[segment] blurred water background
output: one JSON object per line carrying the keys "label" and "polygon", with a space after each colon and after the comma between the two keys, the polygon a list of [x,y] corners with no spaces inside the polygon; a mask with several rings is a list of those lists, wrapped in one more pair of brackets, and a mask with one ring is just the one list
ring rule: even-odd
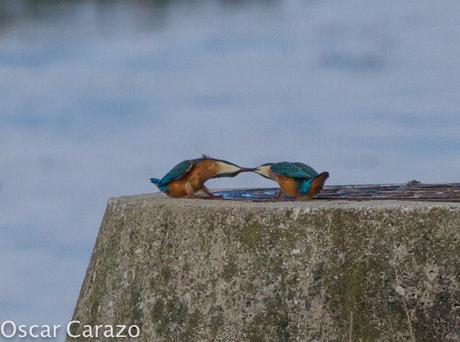
{"label": "blurred water background", "polygon": [[[0,0],[0,320],[13,319],[22,322],[64,323],[70,319],[108,197],[156,191],[147,181],[150,176],[160,177],[179,161],[205,153],[249,167],[266,161],[301,160],[331,173],[329,184],[401,182],[416,179],[426,182],[460,182],[460,62],[460,2],[453,0],[431,1],[300,0],[284,1],[144,1],[86,1]],[[253,186],[271,187],[275,184],[253,174],[210,182],[210,187]]]}

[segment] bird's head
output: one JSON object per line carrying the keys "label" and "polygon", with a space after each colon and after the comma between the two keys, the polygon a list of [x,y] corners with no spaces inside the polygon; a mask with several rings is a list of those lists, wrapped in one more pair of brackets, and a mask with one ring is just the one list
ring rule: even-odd
{"label": "bird's head", "polygon": [[271,169],[271,165],[272,167],[273,163],[266,163],[261,165],[254,170],[254,172],[266,178],[271,179],[270,175]]}

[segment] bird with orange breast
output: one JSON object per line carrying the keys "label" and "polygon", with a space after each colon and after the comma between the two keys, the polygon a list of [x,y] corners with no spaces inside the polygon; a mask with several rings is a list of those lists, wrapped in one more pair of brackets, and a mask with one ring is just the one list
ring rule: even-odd
{"label": "bird with orange breast", "polygon": [[300,200],[309,200],[314,198],[322,189],[325,182],[329,176],[329,172],[323,172],[319,174],[311,167],[305,164],[298,162],[281,162],[277,163],[267,163],[256,168],[254,172],[266,178],[276,181],[280,187],[276,198],[280,198],[282,193]]}
{"label": "bird with orange breast", "polygon": [[247,168],[241,167],[228,161],[216,159],[204,155],[200,158],[189,160],[185,160],[178,164],[161,179],[151,178],[150,181],[157,186],[164,193],[171,197],[193,197],[196,192],[201,191],[213,198],[218,198],[221,196],[213,195],[204,184],[207,180],[222,177],[233,177],[243,172],[255,171],[255,168]]}

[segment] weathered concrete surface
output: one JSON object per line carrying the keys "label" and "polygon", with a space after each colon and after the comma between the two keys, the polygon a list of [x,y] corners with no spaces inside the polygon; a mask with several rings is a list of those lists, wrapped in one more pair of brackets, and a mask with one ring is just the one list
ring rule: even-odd
{"label": "weathered concrete surface", "polygon": [[460,341],[460,205],[410,202],[356,202],[258,203],[200,200],[175,200],[156,195],[143,195],[110,199],[75,313],[74,318],[90,324],[138,324],[141,328],[140,341],[438,341]]}

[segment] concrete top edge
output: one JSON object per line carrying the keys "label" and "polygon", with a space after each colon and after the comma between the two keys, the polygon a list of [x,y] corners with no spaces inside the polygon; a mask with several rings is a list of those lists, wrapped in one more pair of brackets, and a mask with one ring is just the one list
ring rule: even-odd
{"label": "concrete top edge", "polygon": [[346,200],[323,200],[301,201],[286,201],[276,202],[272,201],[262,202],[226,200],[213,200],[196,198],[192,199],[181,198],[179,199],[170,198],[163,194],[159,193],[143,194],[115,197],[109,199],[109,204],[116,202],[120,203],[133,204],[139,203],[143,205],[155,205],[159,204],[176,206],[212,208],[238,208],[242,207],[249,208],[300,208],[323,209],[335,209],[339,208],[350,209],[370,209],[374,208],[379,209],[403,209],[407,210],[414,209],[447,208],[460,210],[460,203],[456,202],[434,202],[422,201],[400,200],[366,200],[362,201]]}

